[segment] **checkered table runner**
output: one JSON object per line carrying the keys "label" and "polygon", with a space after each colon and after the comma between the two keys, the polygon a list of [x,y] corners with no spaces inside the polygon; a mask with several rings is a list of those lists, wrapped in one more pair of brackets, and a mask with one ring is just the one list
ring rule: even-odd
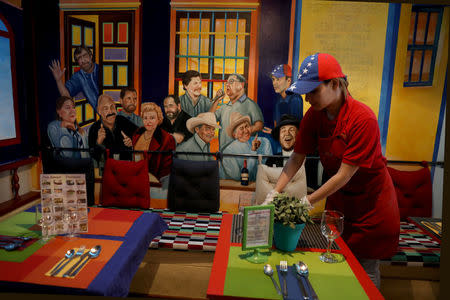
{"label": "checkered table runner", "polygon": [[384,264],[410,266],[439,267],[440,263],[440,243],[436,241],[421,229],[416,226],[415,224],[407,222],[401,222],[401,226],[399,244],[398,252],[390,259],[380,261]]}
{"label": "checkered table runner", "polygon": [[180,250],[192,250],[215,251],[219,235],[222,218],[222,213],[216,213],[211,214],[205,213],[194,213],[174,212],[167,210],[163,210],[153,209],[152,212],[157,213],[164,219],[169,228],[160,236],[154,238],[149,247],[152,248],[166,248]]}

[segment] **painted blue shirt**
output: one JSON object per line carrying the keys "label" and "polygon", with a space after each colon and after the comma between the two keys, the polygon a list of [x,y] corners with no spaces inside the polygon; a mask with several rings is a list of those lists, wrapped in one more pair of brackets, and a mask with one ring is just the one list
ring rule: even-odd
{"label": "painted blue shirt", "polygon": [[[67,128],[61,126],[61,120],[55,120],[50,122],[47,129],[47,133],[51,143],[53,147],[60,148],[69,148],[88,149],[87,134],[81,134],[77,131],[70,130]],[[61,151],[61,156],[67,158],[76,158],[89,157],[89,153],[85,151],[72,151],[68,150],[66,151]]]}
{"label": "painted blue shirt", "polygon": [[118,115],[120,115],[126,118],[137,126],[139,127],[143,127],[144,126],[143,121],[141,117],[133,113],[129,114],[125,113],[122,109],[119,113],[118,111]]}
{"label": "painted blue shirt", "polygon": [[78,93],[82,92],[95,111],[97,111],[97,102],[99,95],[98,80],[99,66],[96,64],[94,64],[94,69],[92,73],[86,73],[81,69],[73,74],[71,78],[64,84],[72,97],[75,97]]}
{"label": "painted blue shirt", "polygon": [[[271,146],[269,140],[263,137],[257,137],[261,142],[261,144],[257,151],[252,151],[251,147],[254,137],[252,137],[245,143],[241,142],[236,139],[231,143],[223,150],[223,154],[236,154],[271,155],[273,154]],[[240,157],[230,157],[224,156],[219,171],[221,179],[231,179],[239,181],[241,180],[241,171],[243,167],[244,163],[244,158]],[[249,171],[249,181],[255,181],[256,179],[258,164],[258,158],[247,158],[247,168]],[[262,161],[263,165],[267,159],[263,157]]]}
{"label": "painted blue shirt", "polygon": [[[199,137],[196,132],[192,137],[185,142],[180,144],[176,148],[176,152],[193,152],[206,153],[210,153],[210,144],[205,142]],[[201,161],[207,161],[214,160],[214,156],[210,155],[182,154],[177,154],[176,157],[180,159],[186,160]]]}
{"label": "painted blue shirt", "polygon": [[220,122],[221,128],[219,131],[219,150],[222,151],[227,145],[234,140],[226,133],[226,128],[229,126],[231,113],[235,111],[239,112],[241,115],[250,117],[251,125],[253,125],[257,121],[265,122],[264,121],[263,115],[259,106],[244,93],[233,105],[231,101],[223,105],[215,111],[216,119]]}
{"label": "painted blue shirt", "polygon": [[274,122],[279,123],[282,115],[287,114],[292,115],[296,117],[300,120],[302,119],[303,105],[302,99],[300,95],[296,94],[287,95],[284,99],[280,94],[276,93],[276,100],[273,113],[273,118]]}

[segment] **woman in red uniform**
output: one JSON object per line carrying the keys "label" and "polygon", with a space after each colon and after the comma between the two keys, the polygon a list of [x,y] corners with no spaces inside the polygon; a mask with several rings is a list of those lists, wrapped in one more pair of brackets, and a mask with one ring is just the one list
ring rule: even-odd
{"label": "woman in red uniform", "polygon": [[301,123],[294,150],[274,189],[268,196],[268,201],[287,184],[302,164],[306,155],[318,150],[325,174],[329,180],[313,193],[305,197],[312,205],[327,196],[326,208],[341,211],[344,215],[344,230],[342,237],[378,288],[380,279],[379,268],[379,259],[388,258],[395,254],[398,244],[400,224],[399,211],[395,192],[392,181],[386,167],[386,160],[381,151],[379,127],[375,115],[368,106],[352,98],[347,89],[348,83],[337,60],[329,54],[319,53],[307,57],[302,63],[297,81],[290,86],[287,93],[306,94],[305,100],[311,104]]}

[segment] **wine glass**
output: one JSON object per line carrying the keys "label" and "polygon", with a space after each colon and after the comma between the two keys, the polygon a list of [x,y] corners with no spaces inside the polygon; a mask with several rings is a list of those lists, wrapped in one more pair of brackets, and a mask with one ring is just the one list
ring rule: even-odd
{"label": "wine glass", "polygon": [[50,235],[51,225],[53,222],[53,216],[50,214],[46,214],[40,219],[39,223],[41,224],[42,232],[42,242],[45,243],[50,239]]}
{"label": "wine glass", "polygon": [[71,232],[70,237],[77,237],[78,235],[75,231],[75,230],[77,227],[77,222],[79,217],[78,215],[78,211],[74,210],[70,212],[70,218],[71,228]]}
{"label": "wine glass", "polygon": [[344,216],[341,212],[333,210],[324,210],[322,214],[321,225],[321,230],[322,234],[327,238],[328,244],[327,251],[320,255],[320,261],[328,263],[334,263],[338,262],[338,258],[333,254],[331,252],[331,248],[333,241],[341,235],[343,231],[344,221]]}

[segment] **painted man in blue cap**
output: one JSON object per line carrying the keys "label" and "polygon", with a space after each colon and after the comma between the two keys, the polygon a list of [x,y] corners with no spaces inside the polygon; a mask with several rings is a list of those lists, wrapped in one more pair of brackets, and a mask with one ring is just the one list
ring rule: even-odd
{"label": "painted man in blue cap", "polygon": [[[286,64],[282,64],[274,67],[274,68],[270,74],[274,90],[276,93],[275,103],[273,113],[274,127],[278,125],[283,115],[288,114],[293,116],[301,120],[303,115],[302,97],[297,94],[286,94],[286,89],[290,86],[291,82],[292,71],[290,66]],[[263,131],[270,134],[272,129],[266,126]]]}

